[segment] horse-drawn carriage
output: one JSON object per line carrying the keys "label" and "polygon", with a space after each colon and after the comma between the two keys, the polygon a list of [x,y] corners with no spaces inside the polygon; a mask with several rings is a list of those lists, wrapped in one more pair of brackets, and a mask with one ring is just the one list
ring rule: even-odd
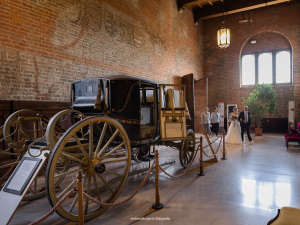
{"label": "horse-drawn carriage", "polygon": [[[107,76],[88,78],[72,83],[71,88],[71,103],[72,109],[59,112],[49,120],[38,112],[31,110],[21,110],[11,115],[0,130],[8,145],[8,149],[0,152],[20,159],[27,150],[29,154],[32,149],[38,149],[42,152],[50,150],[45,164],[25,197],[28,201],[47,194],[50,203],[53,207],[64,195],[76,185],[75,175],[78,169],[82,169],[84,174],[84,188],[85,192],[100,201],[108,203],[114,202],[120,193],[128,176],[132,159],[138,163],[152,159],[150,152],[150,145],[166,145],[179,150],[180,163],[184,167],[188,167],[192,160],[195,153],[195,136],[193,131],[186,128],[186,120],[189,116],[188,110],[185,100],[185,85],[179,85],[159,84],[149,80],[123,75]],[[57,209],[57,213],[66,219],[77,222],[77,194],[70,197]],[[99,215],[108,208],[93,204],[86,198],[84,208],[85,220],[89,220]],[[1,170],[17,164],[19,160],[12,162],[7,162],[0,165]],[[25,130],[23,123],[32,123],[31,127],[27,124]]]}

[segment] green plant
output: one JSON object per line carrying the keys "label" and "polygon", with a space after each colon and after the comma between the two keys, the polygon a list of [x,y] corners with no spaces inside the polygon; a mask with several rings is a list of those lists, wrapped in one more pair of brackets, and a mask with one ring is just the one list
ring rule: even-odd
{"label": "green plant", "polygon": [[261,128],[262,123],[262,119],[268,115],[270,116],[273,115],[278,115],[276,98],[276,93],[271,84],[256,84],[256,89],[251,93],[250,94],[247,100],[243,96],[242,98],[242,102],[243,104],[248,106],[248,109],[251,114],[252,121],[254,119],[257,128]]}

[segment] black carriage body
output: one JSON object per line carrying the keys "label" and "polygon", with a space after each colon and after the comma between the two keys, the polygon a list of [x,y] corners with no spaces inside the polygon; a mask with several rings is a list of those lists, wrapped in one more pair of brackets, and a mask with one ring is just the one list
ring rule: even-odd
{"label": "black carriage body", "polygon": [[[153,142],[159,137],[158,106],[159,102],[157,93],[158,87],[158,83],[148,80],[126,75],[111,75],[105,76],[88,78],[72,83],[71,88],[71,102],[72,108],[81,112],[88,116],[99,115],[106,115],[115,119],[122,124],[133,146],[136,146]],[[142,115],[149,115],[150,117],[146,119]]]}

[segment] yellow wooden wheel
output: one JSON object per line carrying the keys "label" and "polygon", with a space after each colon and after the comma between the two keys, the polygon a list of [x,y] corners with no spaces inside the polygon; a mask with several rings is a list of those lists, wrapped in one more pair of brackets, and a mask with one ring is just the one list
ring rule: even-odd
{"label": "yellow wooden wheel", "polygon": [[183,167],[185,168],[189,166],[192,161],[194,157],[195,151],[195,135],[193,131],[194,130],[189,129],[187,132],[187,139],[182,141],[182,146],[179,154],[180,158],[180,162],[182,166]]}
{"label": "yellow wooden wheel", "polygon": [[[78,169],[82,169],[84,176],[83,187],[85,192],[100,201],[108,203],[113,203],[120,193],[124,185],[130,169],[131,155],[130,141],[122,125],[114,119],[102,116],[90,117],[78,122],[68,129],[58,141],[51,154],[48,164],[46,175],[46,186],[48,199],[52,207],[70,190],[76,186],[76,176]],[[74,221],[78,220],[78,212],[77,193],[70,197],[57,209],[57,213],[67,220]],[[88,200],[84,200],[84,215],[85,221],[95,218],[105,211],[108,207],[101,207]],[[55,169],[58,163],[66,160],[70,161],[73,165],[70,170],[64,173],[58,173]],[[61,177],[65,177],[60,185],[61,189],[60,191],[55,190],[55,182]]]}

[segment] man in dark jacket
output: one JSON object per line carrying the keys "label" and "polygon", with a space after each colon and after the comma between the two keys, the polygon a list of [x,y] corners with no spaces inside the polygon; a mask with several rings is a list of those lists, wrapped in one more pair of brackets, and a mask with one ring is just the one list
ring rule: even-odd
{"label": "man in dark jacket", "polygon": [[247,134],[249,142],[249,144],[250,144],[254,143],[251,138],[249,129],[251,124],[251,120],[250,113],[248,110],[248,106],[245,106],[243,111],[239,114],[238,120],[240,121],[241,129],[241,136],[243,143],[244,141],[244,130],[246,129]]}

